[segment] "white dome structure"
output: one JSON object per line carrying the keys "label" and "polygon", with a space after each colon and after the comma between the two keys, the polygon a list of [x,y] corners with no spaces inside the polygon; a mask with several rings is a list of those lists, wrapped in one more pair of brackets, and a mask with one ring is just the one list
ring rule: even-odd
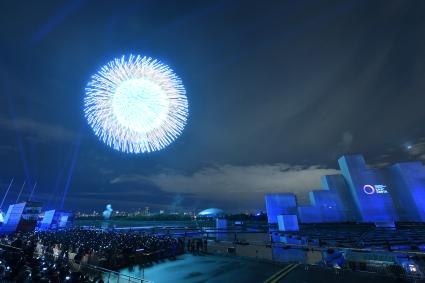
{"label": "white dome structure", "polygon": [[208,217],[213,218],[223,216],[225,214],[223,210],[216,208],[208,208],[198,213],[198,216],[201,217]]}

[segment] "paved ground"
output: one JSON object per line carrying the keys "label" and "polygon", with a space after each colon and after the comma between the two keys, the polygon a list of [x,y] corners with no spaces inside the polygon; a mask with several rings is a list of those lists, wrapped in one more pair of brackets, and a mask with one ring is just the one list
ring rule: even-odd
{"label": "paved ground", "polygon": [[[195,256],[190,254],[180,256],[175,260],[166,260],[150,267],[145,268],[144,273],[144,278],[154,281],[154,283],[217,283],[221,282],[242,283],[259,283],[267,281],[269,283],[320,283],[324,282],[329,283],[339,282],[350,283],[383,283],[408,282],[406,281],[398,281],[394,278],[384,276],[380,276],[369,273],[344,271],[338,274],[331,270],[323,269],[316,267],[307,269],[302,265],[275,265],[270,263],[233,257],[206,255]],[[122,273],[142,278],[142,270],[138,267],[134,267],[132,270],[126,269],[121,270]]]}
{"label": "paved ground", "polygon": [[234,255],[245,257],[260,258],[260,259],[273,260],[273,253],[271,248],[264,245],[260,246],[261,245],[235,245],[230,242],[217,242],[209,241],[208,246],[208,252],[213,254],[224,255],[228,254],[228,248],[232,246],[235,250]]}
{"label": "paved ground", "polygon": [[290,272],[283,278],[276,282],[283,283],[322,283],[320,282],[333,283],[341,282],[348,283],[382,283],[405,282],[409,281],[398,281],[394,278],[384,276],[380,276],[369,273],[362,272],[358,272],[344,271],[339,274],[335,274],[335,273],[329,270],[322,269],[316,268],[310,268],[309,270],[305,270],[304,266],[299,266]]}
{"label": "paved ground", "polygon": [[[155,283],[165,283],[169,282],[176,283],[196,283],[200,282],[217,283],[226,282],[239,283],[262,282],[281,269],[282,267],[270,263],[258,262],[254,260],[246,260],[238,258],[205,255],[195,256],[186,254],[173,261],[169,260],[156,264],[151,267],[145,268],[145,278],[151,280]],[[138,277],[142,277],[142,270],[136,267],[132,270],[126,269],[120,271],[126,274]]]}

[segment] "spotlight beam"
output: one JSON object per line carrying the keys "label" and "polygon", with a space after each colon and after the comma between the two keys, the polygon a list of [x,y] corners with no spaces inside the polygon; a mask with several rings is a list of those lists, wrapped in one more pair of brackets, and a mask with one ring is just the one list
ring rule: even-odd
{"label": "spotlight beam", "polygon": [[6,191],[1,203],[0,204],[0,210],[2,209],[4,202],[13,183],[14,179],[12,178]]}
{"label": "spotlight beam", "polygon": [[20,197],[22,193],[26,183],[26,179],[23,183],[23,186],[22,184],[21,189],[17,197],[16,203],[18,203]]}

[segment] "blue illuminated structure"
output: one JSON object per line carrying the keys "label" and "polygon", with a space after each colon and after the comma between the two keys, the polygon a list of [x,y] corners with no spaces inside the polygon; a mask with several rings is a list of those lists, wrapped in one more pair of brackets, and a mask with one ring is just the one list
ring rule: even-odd
{"label": "blue illuminated structure", "polygon": [[317,212],[321,217],[322,222],[342,222],[347,221],[343,210],[342,209],[343,205],[339,197],[335,192],[328,190],[317,190],[309,193],[310,199],[310,203],[318,210]]}
{"label": "blue illuminated structure", "polygon": [[343,175],[346,181],[353,200],[359,213],[360,217],[358,220],[362,222],[393,222],[398,220],[397,213],[391,196],[388,191],[391,187],[391,180],[383,169],[371,169],[367,168],[364,158],[360,155],[342,156],[338,161]]}
{"label": "blue illuminated structure", "polygon": [[298,220],[297,215],[278,215],[277,218],[279,231],[298,231],[299,229]]}
{"label": "blue illuminated structure", "polygon": [[425,222],[425,171],[422,162],[407,162],[405,163],[398,163],[388,168],[393,178],[393,188],[390,192],[392,196],[396,207],[399,212],[400,221],[420,221]]}
{"label": "blue illuminated structure", "polygon": [[29,201],[11,205],[10,205],[4,219],[4,223],[1,227],[0,232],[3,233],[12,233],[18,231],[25,232],[29,232],[34,230],[37,224],[42,208],[42,203],[38,202]]}
{"label": "blue illuminated structure", "polygon": [[311,205],[304,205],[302,206],[298,206],[297,208],[298,218],[301,223],[319,223],[324,222],[321,213],[320,209],[318,207]]}
{"label": "blue illuminated structure", "polygon": [[44,214],[42,221],[41,220],[40,224],[39,230],[47,230],[51,227],[56,210],[48,210],[50,211],[45,211]]}
{"label": "blue illuminated structure", "polygon": [[6,233],[12,233],[16,231],[22,215],[24,208],[26,204],[24,201],[23,203],[13,204],[14,205],[9,205],[8,209],[4,218],[4,222],[1,228],[1,232]]}
{"label": "blue illuminated structure", "polygon": [[394,226],[395,221],[425,222],[425,170],[421,162],[413,162],[397,163],[389,167],[377,168],[369,168],[362,155],[346,155],[337,160],[342,174],[323,176],[321,180],[323,189],[309,192],[310,205],[296,206],[296,197],[292,194],[269,194],[265,196],[269,224],[277,223],[277,215],[292,215],[295,207],[298,220],[302,223],[343,222],[363,222],[374,223],[379,226]]}
{"label": "blue illuminated structure", "polygon": [[338,198],[341,207],[339,209],[344,216],[345,221],[357,221],[359,218],[356,206],[352,200],[351,194],[347,188],[347,184],[345,180],[343,175],[339,175],[335,174],[336,175],[327,175],[323,176],[321,180],[322,184],[324,190],[328,190],[334,192]]}
{"label": "blue illuminated structure", "polygon": [[61,211],[57,210],[48,210],[50,211],[45,211],[44,214],[43,218],[38,228],[39,230],[43,230],[58,229],[65,228],[72,224],[73,216],[74,215],[70,212]]}
{"label": "blue illuminated structure", "polygon": [[285,194],[267,194],[265,197],[268,220],[268,223],[272,224],[276,224],[278,222],[277,217],[279,215],[287,215],[296,214],[296,210],[297,204],[296,197],[294,194]]}

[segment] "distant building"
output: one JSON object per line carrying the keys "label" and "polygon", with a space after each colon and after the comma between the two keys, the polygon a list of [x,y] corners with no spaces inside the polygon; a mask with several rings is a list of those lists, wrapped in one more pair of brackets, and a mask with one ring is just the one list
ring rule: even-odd
{"label": "distant building", "polygon": [[198,213],[198,216],[201,217],[217,218],[218,217],[224,216],[224,214],[225,214],[223,210],[216,208],[208,208]]}

